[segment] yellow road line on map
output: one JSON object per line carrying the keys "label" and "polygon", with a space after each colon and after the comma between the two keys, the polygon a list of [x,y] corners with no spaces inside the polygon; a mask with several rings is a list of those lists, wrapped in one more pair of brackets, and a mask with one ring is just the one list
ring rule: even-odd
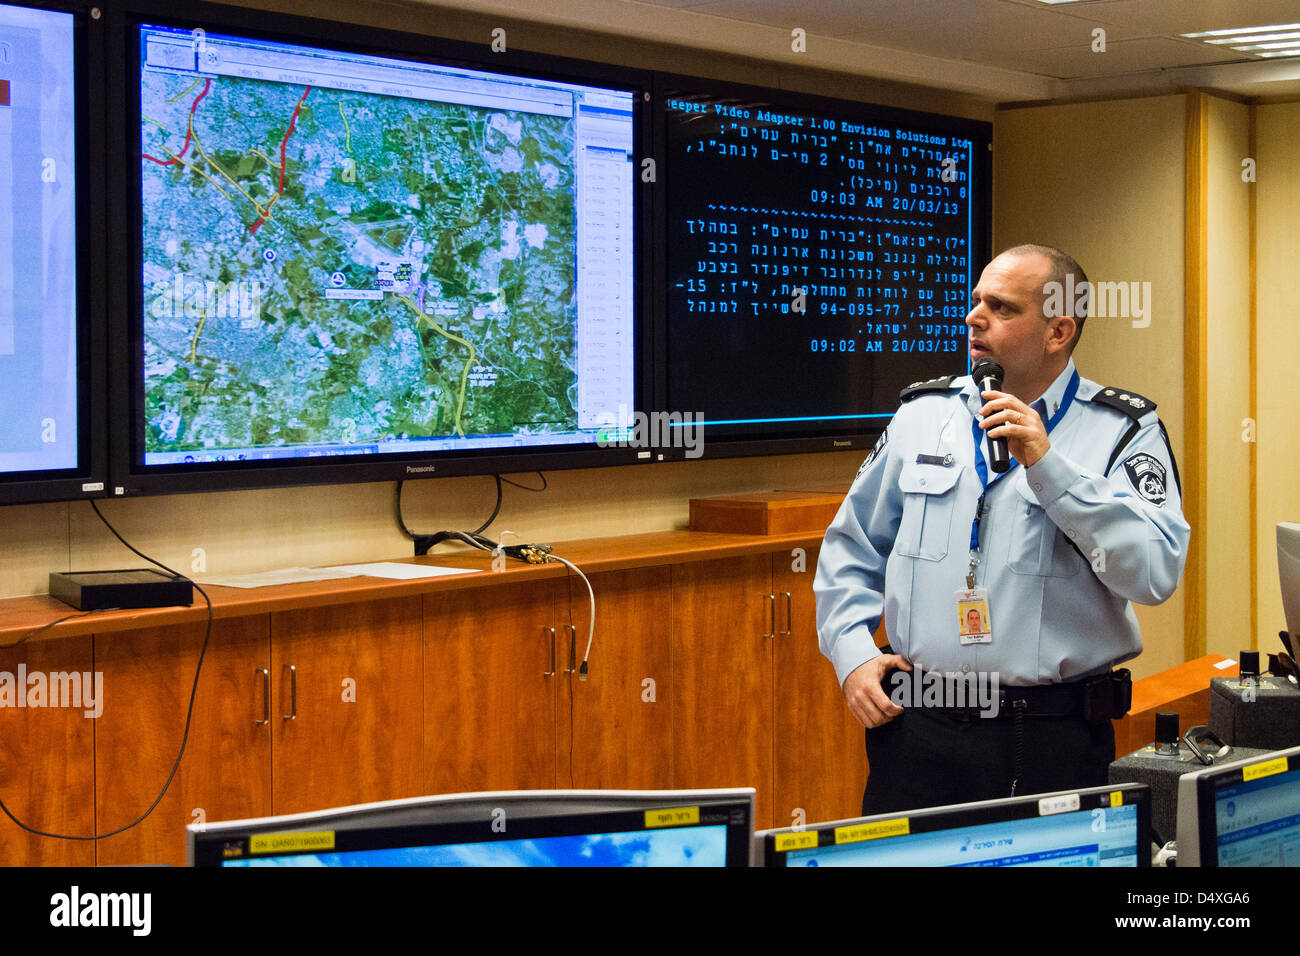
{"label": "yellow road line on map", "polygon": [[460,394],[458,400],[455,419],[455,427],[457,432],[463,436],[464,432],[461,422],[461,418],[466,392],[468,371],[476,356],[476,350],[470,342],[446,330],[436,323],[432,317],[420,309],[409,296],[400,295],[396,296],[405,303],[413,311],[424,320],[438,333],[468,348],[470,353],[462,370],[460,386]]}

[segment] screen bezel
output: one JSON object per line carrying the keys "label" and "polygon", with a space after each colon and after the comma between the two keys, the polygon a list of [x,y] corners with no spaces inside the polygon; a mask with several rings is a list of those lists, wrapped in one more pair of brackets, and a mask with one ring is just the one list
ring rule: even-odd
{"label": "screen bezel", "polygon": [[[111,215],[117,233],[130,238],[116,250],[110,391],[115,414],[112,424],[111,492],[113,496],[411,479],[635,464],[649,460],[635,449],[589,443],[447,452],[407,452],[379,455],[343,455],[304,459],[145,466],[143,448],[142,307],[142,224],[137,133],[139,110],[139,26],[144,23],[241,35],[272,41],[591,85],[628,89],[634,92],[634,156],[649,150],[648,72],[528,52],[489,53],[487,46],[423,35],[196,2],[180,5],[152,0],[133,0],[110,16],[109,47],[112,52],[108,115],[124,118],[113,126],[109,155],[113,187]],[[639,405],[647,403],[652,352],[648,324],[649,214],[646,191],[634,175],[633,228],[637,243],[633,278],[634,394]]]}
{"label": "screen bezel", "polygon": [[[970,261],[972,277],[990,260],[992,244],[992,123],[858,101],[668,73],[654,73],[654,118],[655,157],[664,187],[655,191],[654,248],[667,250],[669,241],[668,177],[673,174],[667,155],[667,102],[669,90],[686,89],[704,95],[760,100],[782,108],[811,111],[852,120],[880,124],[909,124],[918,128],[965,136],[973,140],[971,188],[979,193],[972,196]],[[813,435],[799,434],[800,428],[769,423],[749,427],[748,432],[710,432],[707,425],[702,428],[703,458],[722,458],[864,449],[870,449],[896,410],[897,405],[869,421]],[[666,356],[668,345],[668,263],[666,255],[656,258],[654,309],[652,319],[658,356]],[[672,408],[665,360],[655,365],[654,408]],[[682,450],[672,449],[664,457],[684,458]],[[932,377],[947,373],[936,361]],[[963,358],[963,375],[969,370],[969,357]]]}
{"label": "screen bezel", "polygon": [[77,347],[77,463],[73,468],[0,473],[0,505],[52,502],[105,496],[108,470],[105,348],[105,211],[104,164],[96,159],[104,155],[104,23],[91,3],[78,0],[7,0],[7,5],[72,15],[74,56],[76,189],[75,212],[76,309],[74,339]]}
{"label": "screen bezel", "polygon": [[[754,791],[742,790],[701,791],[519,791],[439,795],[293,815],[188,826],[188,866],[221,868],[230,845],[245,848],[253,835],[332,831],[333,849],[239,856],[241,860],[387,848],[504,842],[560,836],[689,828],[704,825],[725,825],[720,821],[675,827],[647,827],[644,820],[647,811],[697,807],[700,815],[726,813],[725,867],[749,867],[753,835]],[[744,819],[734,819],[737,810]]]}
{"label": "screen bezel", "polygon": [[[817,832],[819,847],[835,845],[835,829],[839,827],[896,820],[905,817],[909,823],[909,832],[901,836],[1056,815],[1039,813],[1042,798],[1079,795],[1079,807],[1074,812],[1110,807],[1112,793],[1122,793],[1122,806],[1137,806],[1137,867],[1151,866],[1151,789],[1145,784],[1123,784],[954,805],[880,814],[847,820],[827,822],[804,828],[803,832]],[[763,867],[785,867],[788,852],[776,850],[776,836],[801,831],[786,828],[762,832],[760,857]],[[893,837],[884,836],[871,842],[887,841]]]}

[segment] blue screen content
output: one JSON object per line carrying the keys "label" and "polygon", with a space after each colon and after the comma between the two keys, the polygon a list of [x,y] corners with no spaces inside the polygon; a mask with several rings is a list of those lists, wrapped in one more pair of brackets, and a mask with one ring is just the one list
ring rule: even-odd
{"label": "blue screen content", "polygon": [[145,466],[593,443],[621,406],[634,407],[633,92],[159,26],[140,27],[140,150],[142,251],[140,455]]}
{"label": "blue screen content", "polygon": [[1134,867],[1138,865],[1138,827],[1137,806],[1127,805],[962,827],[788,852],[785,866],[1024,867]]}
{"label": "blue screen content", "polygon": [[531,839],[317,853],[223,861],[223,867],[720,867],[725,866],[727,827],[723,825],[535,838]]}
{"label": "blue screen content", "polygon": [[0,474],[71,469],[78,465],[77,338],[76,159],[74,40],[72,15],[0,4],[0,410]]}
{"label": "blue screen content", "polygon": [[1286,772],[1227,787],[1215,793],[1215,820],[1218,865],[1222,867],[1300,866],[1300,769]]}

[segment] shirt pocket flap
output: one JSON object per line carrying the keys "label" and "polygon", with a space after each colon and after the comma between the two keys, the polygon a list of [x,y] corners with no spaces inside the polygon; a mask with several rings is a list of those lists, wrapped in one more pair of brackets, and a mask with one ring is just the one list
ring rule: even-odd
{"label": "shirt pocket flap", "polygon": [[900,490],[906,493],[937,494],[946,493],[954,487],[965,465],[955,462],[950,465],[929,464],[910,462],[904,465],[900,472],[899,483]]}

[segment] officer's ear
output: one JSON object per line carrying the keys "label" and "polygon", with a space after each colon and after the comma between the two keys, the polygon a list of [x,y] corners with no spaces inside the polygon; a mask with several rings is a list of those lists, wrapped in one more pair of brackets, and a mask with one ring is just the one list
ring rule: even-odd
{"label": "officer's ear", "polygon": [[1078,326],[1076,320],[1070,314],[1048,319],[1048,336],[1046,344],[1047,353],[1055,355],[1063,351],[1069,352]]}

